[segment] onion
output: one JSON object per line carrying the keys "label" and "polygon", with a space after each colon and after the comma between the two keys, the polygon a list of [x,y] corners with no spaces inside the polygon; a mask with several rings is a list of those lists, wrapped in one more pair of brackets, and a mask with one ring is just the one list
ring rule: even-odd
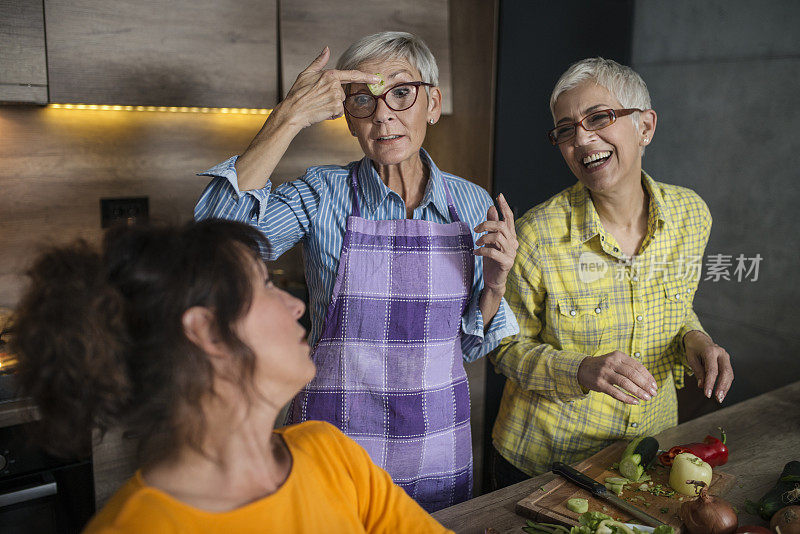
{"label": "onion", "polygon": [[679,516],[686,525],[688,530],[692,534],[734,534],[738,525],[738,518],[731,505],[722,499],[708,494],[708,485],[702,481],[687,481],[687,483],[693,484],[700,490],[697,498],[691,501],[685,502],[681,505]]}
{"label": "onion", "polygon": [[800,505],[790,505],[778,510],[773,516],[770,523],[771,528],[778,534],[800,534]]}

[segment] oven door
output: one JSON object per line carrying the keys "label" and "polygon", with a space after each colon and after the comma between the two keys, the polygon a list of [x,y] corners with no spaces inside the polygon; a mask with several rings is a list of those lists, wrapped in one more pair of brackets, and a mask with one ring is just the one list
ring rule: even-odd
{"label": "oven door", "polygon": [[78,464],[0,481],[0,532],[6,534],[78,534],[94,511],[93,501],[94,497],[91,462],[83,462]]}

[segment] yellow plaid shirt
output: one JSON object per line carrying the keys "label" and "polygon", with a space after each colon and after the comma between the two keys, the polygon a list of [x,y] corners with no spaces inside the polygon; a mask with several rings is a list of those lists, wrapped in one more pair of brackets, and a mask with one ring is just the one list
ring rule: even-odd
{"label": "yellow plaid shirt", "polygon": [[[506,298],[520,325],[520,334],[505,339],[490,358],[497,370],[508,377],[493,433],[493,445],[513,465],[532,476],[547,471],[555,460],[570,463],[582,460],[616,440],[654,434],[677,423],[676,387],[682,387],[685,359],[682,342],[684,333],[702,328],[692,307],[712,220],[705,202],[691,189],[656,182],[643,171],[642,182],[650,196],[647,232],[638,255],[627,260],[614,236],[604,230],[587,190],[580,182],[530,210],[516,222],[519,250],[508,280]],[[656,379],[659,392],[653,399],[631,406],[596,391],[585,393],[575,378],[582,359],[605,354],[617,349],[640,361]]]}

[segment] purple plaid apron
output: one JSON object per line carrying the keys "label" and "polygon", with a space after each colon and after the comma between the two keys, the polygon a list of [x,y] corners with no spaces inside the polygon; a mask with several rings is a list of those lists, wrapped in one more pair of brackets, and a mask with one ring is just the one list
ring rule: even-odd
{"label": "purple plaid apron", "polygon": [[394,482],[430,512],[467,500],[471,497],[472,459],[468,384],[461,353],[461,318],[470,297],[474,268],[473,239],[468,225],[460,221],[445,183],[445,190],[452,223],[442,224],[410,219],[373,221],[362,218],[356,194],[358,163],[349,173],[353,191],[353,214],[348,218],[335,285],[320,338],[312,355],[318,370],[315,378],[294,399],[287,418],[291,424],[311,419],[329,421],[365,448],[375,463],[388,471]]}

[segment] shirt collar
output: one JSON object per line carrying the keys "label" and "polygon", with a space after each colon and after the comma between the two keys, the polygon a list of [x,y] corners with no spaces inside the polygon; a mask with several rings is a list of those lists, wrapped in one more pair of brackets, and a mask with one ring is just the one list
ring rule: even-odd
{"label": "shirt collar", "polygon": [[[359,186],[366,205],[363,210],[367,214],[373,214],[391,192],[390,188],[383,182],[375,169],[372,160],[365,156],[361,161],[358,177]],[[449,214],[442,172],[435,164],[430,156],[424,149],[420,148],[420,156],[424,165],[429,169],[429,177],[420,207],[424,207],[432,203],[442,217],[449,219]]]}
{"label": "shirt collar", "polygon": [[[578,182],[571,188],[570,197],[571,205],[570,234],[571,240],[583,243],[598,235],[604,239],[606,234],[590,196],[588,190],[582,183]],[[650,198],[648,216],[648,234],[653,235],[657,227],[658,220],[670,226],[671,220],[662,193],[651,177],[642,171],[642,182]]]}

